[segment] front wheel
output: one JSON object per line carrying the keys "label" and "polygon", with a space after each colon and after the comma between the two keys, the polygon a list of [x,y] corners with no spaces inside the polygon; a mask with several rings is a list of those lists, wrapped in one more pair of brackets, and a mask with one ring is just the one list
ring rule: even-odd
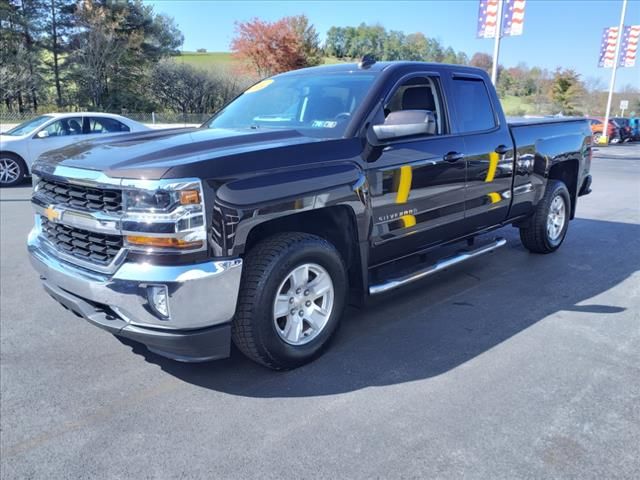
{"label": "front wheel", "polygon": [[295,368],[316,358],[323,350],[338,326],[344,307],[347,288],[347,274],[342,258],[334,246],[318,236],[300,233],[281,233],[265,239],[252,248],[245,259],[240,293],[232,330],[234,343],[249,358],[272,369],[280,370]]}
{"label": "front wheel", "polygon": [[564,240],[568,227],[571,209],[571,202],[569,192],[565,184],[558,180],[549,180],[543,197],[539,202],[528,225],[520,228],[520,237],[523,244],[530,251],[536,253],[550,253],[558,249]]}
{"label": "front wheel", "polygon": [[16,185],[23,181],[26,173],[26,168],[24,162],[18,157],[8,153],[0,153],[0,187],[8,187]]}

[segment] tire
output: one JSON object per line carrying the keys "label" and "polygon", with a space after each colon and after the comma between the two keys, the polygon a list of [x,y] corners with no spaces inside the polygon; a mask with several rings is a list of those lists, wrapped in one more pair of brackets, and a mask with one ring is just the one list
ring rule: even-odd
{"label": "tire", "polygon": [[0,187],[9,187],[20,184],[24,180],[27,170],[25,163],[20,157],[11,153],[2,152],[0,155]]}
{"label": "tire", "polygon": [[598,144],[600,143],[600,138],[601,140],[602,134],[600,133],[596,133],[594,134],[592,139],[593,143]]}
{"label": "tire", "polygon": [[[334,246],[318,236],[296,232],[276,234],[263,240],[251,249],[245,258],[238,303],[232,326],[232,338],[239,350],[252,360],[274,370],[285,370],[295,368],[313,360],[323,351],[337,328],[344,309],[348,285],[346,269],[342,258]],[[322,297],[314,297],[324,289],[326,290]],[[283,311],[287,315],[279,316]]]}
{"label": "tire", "polygon": [[[548,180],[544,196],[539,202],[527,226],[520,228],[520,238],[523,245],[531,252],[545,254],[553,252],[558,249],[563,242],[568,228],[571,209],[571,201],[568,189],[562,181],[556,180]],[[563,210],[561,216],[557,210],[560,203]]]}

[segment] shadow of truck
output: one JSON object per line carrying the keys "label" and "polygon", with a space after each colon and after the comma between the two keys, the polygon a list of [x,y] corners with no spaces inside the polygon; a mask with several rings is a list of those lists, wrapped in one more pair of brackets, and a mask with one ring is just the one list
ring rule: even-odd
{"label": "shadow of truck", "polygon": [[327,352],[313,363],[293,371],[275,373],[252,363],[236,351],[230,359],[200,364],[183,364],[167,360],[148,351],[141,345],[125,342],[148,361],[160,365],[163,370],[191,384],[236,395],[256,397],[299,397],[337,394],[370,387],[410,382],[443,374],[486,352],[550,315],[563,311],[586,312],[600,315],[603,322],[615,322],[615,314],[625,309],[614,305],[591,304],[590,299],[620,284],[640,269],[640,225],[577,218],[572,224],[563,247],[555,255],[531,255],[521,246],[515,229],[507,227],[498,232],[508,240],[507,246],[493,254],[477,259],[378,299],[363,310],[348,309],[345,315],[342,328]]}

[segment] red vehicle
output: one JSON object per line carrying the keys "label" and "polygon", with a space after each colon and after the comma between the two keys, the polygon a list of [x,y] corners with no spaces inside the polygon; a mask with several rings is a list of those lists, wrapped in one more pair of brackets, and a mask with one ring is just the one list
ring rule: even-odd
{"label": "red vehicle", "polygon": [[[600,117],[594,117],[592,118],[588,118],[589,123],[591,127],[593,139],[593,143],[599,143],[603,132],[603,128],[604,118]],[[609,139],[609,143],[619,143],[621,139],[620,132],[619,128],[613,120],[609,118],[609,122],[607,135]]]}

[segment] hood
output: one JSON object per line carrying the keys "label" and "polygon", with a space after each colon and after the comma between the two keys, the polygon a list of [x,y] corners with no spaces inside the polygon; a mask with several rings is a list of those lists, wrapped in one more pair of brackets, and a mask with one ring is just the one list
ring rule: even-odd
{"label": "hood", "polygon": [[158,179],[163,178],[172,169],[179,167],[182,172],[187,165],[218,159],[223,159],[243,154],[280,147],[315,142],[320,139],[307,137],[294,130],[246,130],[190,128],[155,130],[120,135],[113,137],[82,142],[46,153],[41,156],[34,167],[34,171],[52,172],[57,165],[100,171],[112,177]]}
{"label": "hood", "polygon": [[4,144],[13,142],[24,138],[24,136],[15,136],[3,134],[0,134],[0,144]]}

